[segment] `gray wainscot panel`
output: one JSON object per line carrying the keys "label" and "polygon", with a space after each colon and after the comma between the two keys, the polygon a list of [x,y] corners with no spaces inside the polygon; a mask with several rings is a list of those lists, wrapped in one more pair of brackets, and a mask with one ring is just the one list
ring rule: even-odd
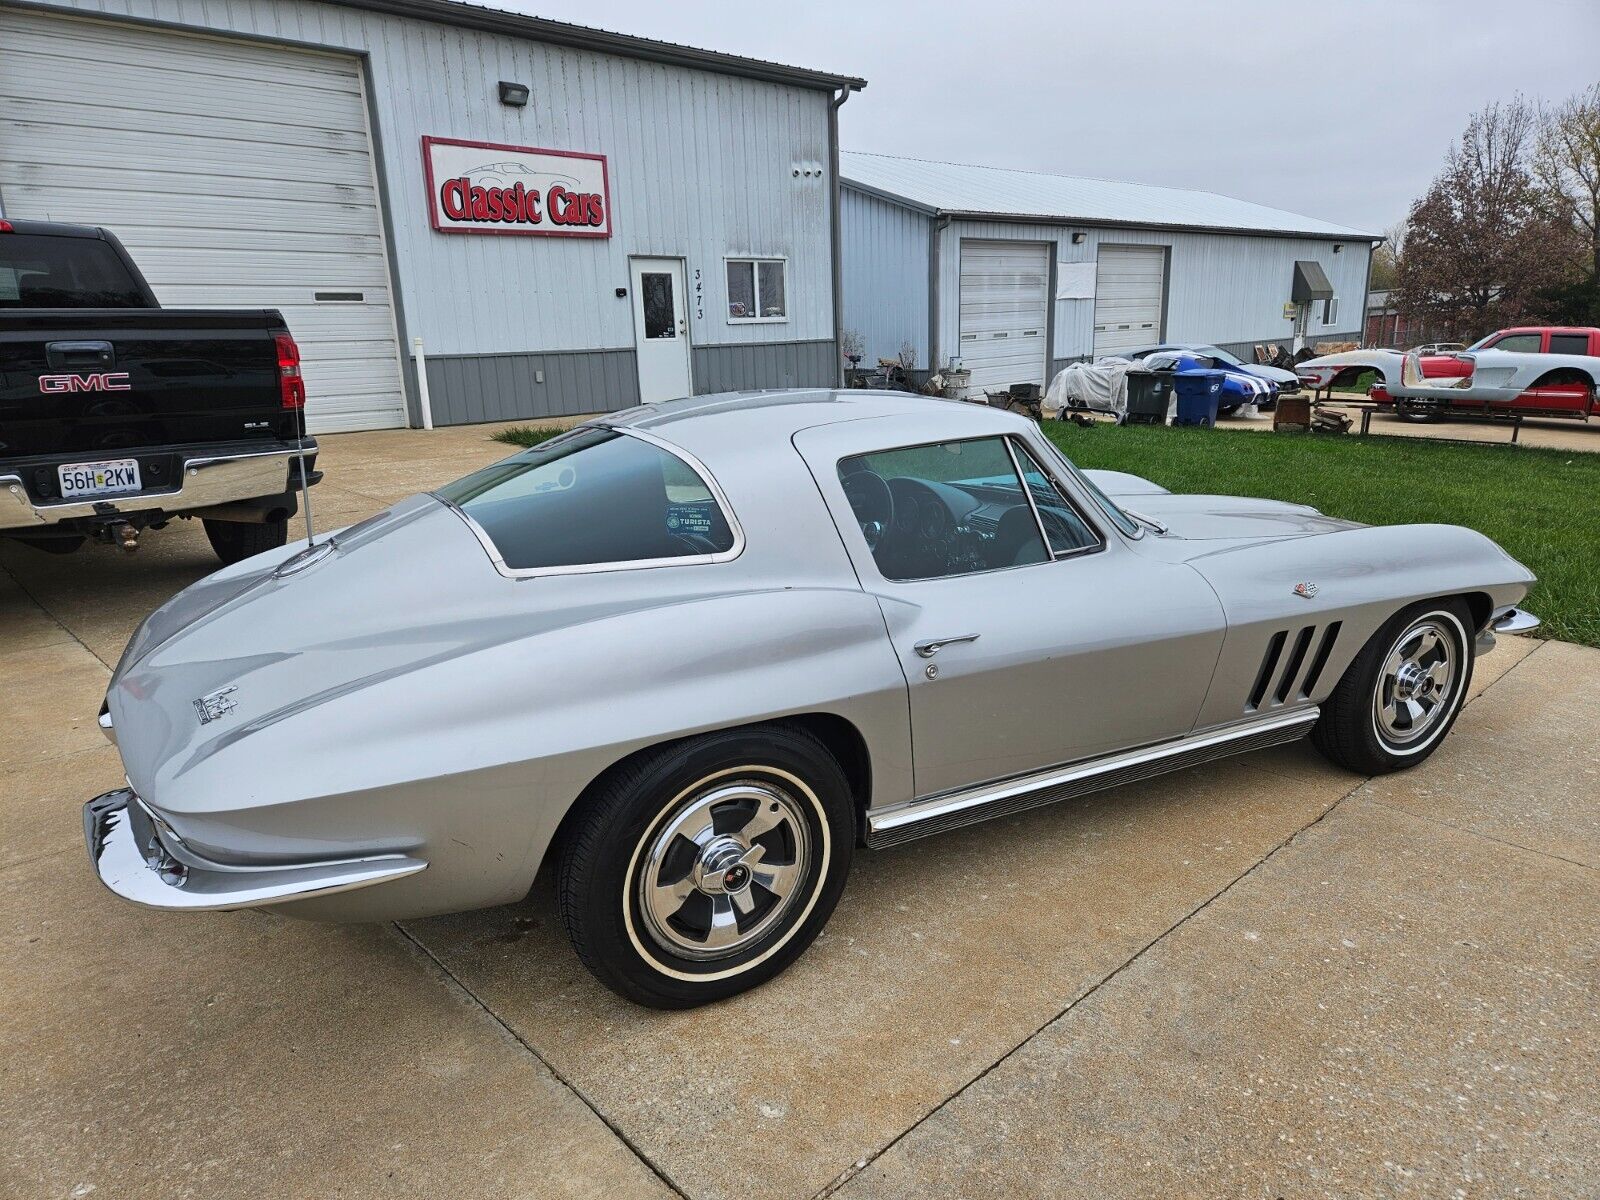
{"label": "gray wainscot panel", "polygon": [[430,399],[435,425],[445,425],[584,415],[632,407],[640,402],[633,350],[629,348],[569,352],[428,356],[427,363]]}
{"label": "gray wainscot panel", "polygon": [[835,386],[839,360],[835,341],[824,340],[694,347],[692,363],[695,393],[702,394],[751,389],[829,387]]}

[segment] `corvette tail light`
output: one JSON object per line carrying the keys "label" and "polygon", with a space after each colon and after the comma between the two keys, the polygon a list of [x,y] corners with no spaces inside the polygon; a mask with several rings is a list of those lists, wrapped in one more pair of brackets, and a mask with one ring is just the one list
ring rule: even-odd
{"label": "corvette tail light", "polygon": [[283,333],[274,335],[280,378],[281,407],[286,410],[299,410],[305,407],[305,387],[300,367],[300,355],[297,345],[291,335]]}
{"label": "corvette tail light", "polygon": [[0,233],[14,233],[14,227],[10,221],[0,219]]}

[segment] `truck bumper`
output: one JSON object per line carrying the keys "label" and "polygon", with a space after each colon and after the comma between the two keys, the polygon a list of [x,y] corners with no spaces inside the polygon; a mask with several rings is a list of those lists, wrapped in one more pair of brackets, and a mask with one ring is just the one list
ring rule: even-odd
{"label": "truck bumper", "polygon": [[279,904],[363,888],[412,875],[425,869],[427,862],[394,853],[319,863],[232,866],[210,862],[191,852],[163,820],[144,805],[130,788],[124,788],[100,796],[84,805],[84,829],[91,865],[104,885],[123,899],[150,908],[191,911],[228,910]]}
{"label": "truck bumper", "polygon": [[[0,474],[0,530],[38,529],[72,522],[114,520],[121,514],[156,511],[175,514],[283,494],[297,482],[299,461],[304,454],[308,470],[318,448],[309,439],[303,451],[294,447],[186,458],[176,487],[124,495],[80,498],[68,501],[35,502],[23,478],[15,473]],[[312,483],[319,477],[312,471],[309,476]]]}

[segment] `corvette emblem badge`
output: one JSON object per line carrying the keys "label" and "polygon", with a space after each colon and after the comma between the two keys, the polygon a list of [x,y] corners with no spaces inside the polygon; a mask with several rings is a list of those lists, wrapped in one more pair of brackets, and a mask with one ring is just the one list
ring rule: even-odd
{"label": "corvette emblem badge", "polygon": [[1317,584],[1313,582],[1301,582],[1296,584],[1293,589],[1295,595],[1308,599],[1313,597],[1318,593],[1319,589]]}
{"label": "corvette emblem badge", "polygon": [[221,718],[232,712],[237,705],[232,695],[237,691],[236,686],[229,686],[198,698],[193,701],[200,723],[204,725]]}

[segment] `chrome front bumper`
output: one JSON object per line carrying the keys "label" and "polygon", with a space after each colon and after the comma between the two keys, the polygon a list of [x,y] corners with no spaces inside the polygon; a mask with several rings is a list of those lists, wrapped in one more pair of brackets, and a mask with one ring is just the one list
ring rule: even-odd
{"label": "chrome front bumper", "polygon": [[1495,635],[1499,633],[1512,634],[1524,634],[1536,629],[1542,624],[1541,620],[1533,614],[1515,607],[1510,607],[1496,612],[1477,640],[1476,649],[1480,655],[1488,652],[1495,644]]}
{"label": "chrome front bumper", "polygon": [[[34,502],[20,476],[13,473],[0,474],[0,530],[37,528],[77,519],[113,517],[118,513],[157,510],[176,513],[280,494],[293,486],[289,468],[303,453],[292,448],[264,452],[189,459],[184,463],[180,485],[176,489],[97,497],[51,503]],[[313,457],[317,448],[308,442],[304,456]]]}
{"label": "chrome front bumper", "polygon": [[226,910],[263,906],[362,888],[412,875],[425,869],[427,862],[397,853],[319,863],[242,866],[213,863],[192,852],[166,823],[142,803],[131,789],[125,788],[99,796],[84,806],[84,830],[91,864],[104,885],[123,899],[151,908],[192,911]]}

